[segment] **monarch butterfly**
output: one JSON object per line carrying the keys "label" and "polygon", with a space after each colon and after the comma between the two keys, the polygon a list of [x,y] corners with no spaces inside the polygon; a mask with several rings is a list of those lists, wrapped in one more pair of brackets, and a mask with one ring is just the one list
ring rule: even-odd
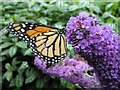
{"label": "monarch butterfly", "polygon": [[56,63],[60,62],[62,60],[66,57],[66,41],[65,32],[64,34],[63,30],[56,28],[44,25],[40,25],[36,23],[24,22],[17,22],[13,23],[10,23],[8,27],[9,30],[12,34],[17,36],[24,41],[27,42],[28,46],[31,48],[34,53],[34,55],[38,57],[42,60],[46,62],[47,62],[47,67],[49,67],[55,64]]}

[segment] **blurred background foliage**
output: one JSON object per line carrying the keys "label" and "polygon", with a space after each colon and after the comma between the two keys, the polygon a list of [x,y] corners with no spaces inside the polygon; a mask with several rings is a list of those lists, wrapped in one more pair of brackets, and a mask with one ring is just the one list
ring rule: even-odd
{"label": "blurred background foliage", "polygon": [[[78,2],[74,1],[70,2],[64,2],[60,0],[51,0],[48,2],[44,2],[46,1],[42,0],[39,2],[34,2],[33,0],[29,2],[0,2],[0,51],[1,49],[0,56],[0,61],[2,64],[2,76],[3,74],[2,81],[3,89],[8,89],[21,90],[26,89],[31,90],[34,88],[40,88],[44,90],[44,88],[49,88],[49,90],[52,90],[52,88],[62,88],[63,90],[67,88],[69,90],[74,90],[78,87],[77,86],[63,79],[56,78],[56,77],[44,74],[33,65],[34,56],[32,56],[32,52],[31,51],[24,42],[20,40],[16,37],[10,34],[6,31],[5,27],[8,26],[9,22],[18,22],[22,21],[27,22],[35,22],[60,28],[64,28],[65,27],[68,20],[69,20],[70,16],[75,16],[82,12],[85,12],[98,18],[99,18],[101,24],[105,23],[106,24],[112,27],[113,29],[114,30],[120,34],[120,27],[118,23],[118,20],[120,24],[120,2]],[[69,44],[68,47],[68,56],[71,57],[73,56],[74,52],[71,46]]]}

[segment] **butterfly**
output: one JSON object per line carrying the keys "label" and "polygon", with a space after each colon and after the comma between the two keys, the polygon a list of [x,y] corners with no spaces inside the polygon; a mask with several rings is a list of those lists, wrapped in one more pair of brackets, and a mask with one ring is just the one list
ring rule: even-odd
{"label": "butterfly", "polygon": [[47,63],[47,67],[49,67],[59,62],[65,58],[67,53],[66,47],[67,47],[66,41],[66,37],[64,31],[64,30],[53,27],[48,26],[44,25],[36,24],[38,23],[24,22],[13,22],[15,23],[10,23],[8,27],[8,29],[12,34],[17,36],[24,41],[27,42],[28,46],[30,47],[34,54],[36,56]]}

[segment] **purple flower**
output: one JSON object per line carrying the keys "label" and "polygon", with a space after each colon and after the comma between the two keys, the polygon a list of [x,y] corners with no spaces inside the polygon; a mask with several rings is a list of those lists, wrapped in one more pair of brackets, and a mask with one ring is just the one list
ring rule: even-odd
{"label": "purple flower", "polygon": [[91,75],[93,76],[88,75],[87,76],[85,72],[90,71],[91,71],[94,69],[88,65],[88,64],[83,61],[82,60],[81,62],[79,57],[79,61],[72,59],[67,58],[63,60],[61,64],[60,65],[56,64],[56,65],[50,68],[46,68],[46,66],[45,62],[41,61],[39,58],[35,58],[34,63],[37,67],[45,73],[48,74],[53,75],[60,78],[63,78],[71,82],[71,83],[78,84],[83,87],[86,88],[93,88],[100,87],[99,81],[97,79],[95,74]]}
{"label": "purple flower", "polygon": [[88,45],[88,43],[86,39],[84,39],[77,45],[80,47],[82,48],[80,49],[85,49]]}
{"label": "purple flower", "polygon": [[[120,88],[120,52],[119,48],[120,36],[112,30],[112,28],[108,26],[104,25],[99,25],[99,23],[98,19],[94,17],[90,17],[89,15],[85,15],[85,12],[84,14],[80,14],[75,18],[80,18],[73,22],[74,21],[70,19],[66,27],[67,33],[67,41],[69,41],[70,45],[71,43],[76,53],[80,55],[86,59],[94,68],[102,86],[102,87],[113,88]],[[73,24],[75,25],[76,23],[75,31],[72,29],[71,28],[67,29],[67,27],[71,26],[73,29],[72,25]],[[82,38],[81,37],[81,32],[83,33]],[[79,25],[78,23],[79,21]],[[73,23],[71,24],[69,23]],[[69,32],[70,30],[70,34]],[[77,27],[79,28],[76,28]]]}
{"label": "purple flower", "polygon": [[[81,39],[83,38],[83,33],[82,32],[78,32],[79,35],[76,36],[76,38]],[[76,33],[77,33],[77,32],[76,31]]]}

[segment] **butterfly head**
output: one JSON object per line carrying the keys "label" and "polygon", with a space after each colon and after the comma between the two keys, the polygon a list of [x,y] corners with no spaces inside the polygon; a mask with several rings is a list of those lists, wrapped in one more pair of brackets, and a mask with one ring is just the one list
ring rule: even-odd
{"label": "butterfly head", "polygon": [[65,35],[66,33],[66,29],[64,28],[59,30],[60,32],[58,33],[63,34]]}

